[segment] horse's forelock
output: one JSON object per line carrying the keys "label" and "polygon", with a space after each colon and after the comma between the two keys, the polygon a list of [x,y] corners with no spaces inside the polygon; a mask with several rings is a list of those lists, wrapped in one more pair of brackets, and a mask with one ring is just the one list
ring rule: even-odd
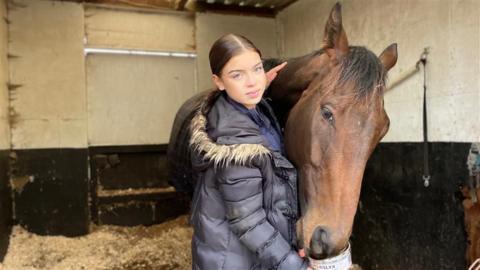
{"label": "horse's forelock", "polygon": [[[336,85],[333,88],[345,86],[350,86],[354,92],[344,93],[345,97],[350,97],[356,101],[363,100],[370,96],[375,96],[384,90],[387,73],[381,62],[376,55],[365,47],[357,46],[350,46],[350,52],[340,61],[340,72],[339,76],[334,76],[336,80],[329,83]],[[321,49],[304,56],[287,60],[290,63],[294,65],[296,61],[303,62],[302,59],[311,59],[324,53],[324,49]],[[325,87],[328,89],[333,90],[331,87]],[[326,92],[322,94],[327,94]]]}
{"label": "horse's forelock", "polygon": [[386,71],[382,64],[376,55],[364,47],[351,46],[349,52],[341,63],[341,74],[338,83],[343,84],[353,83],[355,92],[354,93],[355,97],[362,98],[373,94],[377,94],[377,91],[383,90],[386,78]]}

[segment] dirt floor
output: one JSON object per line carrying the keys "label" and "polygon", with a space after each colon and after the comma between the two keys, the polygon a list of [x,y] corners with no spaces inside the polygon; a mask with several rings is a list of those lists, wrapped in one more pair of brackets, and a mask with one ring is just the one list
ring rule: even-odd
{"label": "dirt floor", "polygon": [[89,235],[73,238],[57,236],[39,236],[28,232],[18,226],[14,227],[11,238],[8,252],[3,262],[0,266],[0,270],[128,270],[176,270],[191,269],[190,242],[192,235],[192,228],[187,225],[187,216],[185,215],[174,220],[148,227],[141,226],[131,227],[105,226],[95,227]]}

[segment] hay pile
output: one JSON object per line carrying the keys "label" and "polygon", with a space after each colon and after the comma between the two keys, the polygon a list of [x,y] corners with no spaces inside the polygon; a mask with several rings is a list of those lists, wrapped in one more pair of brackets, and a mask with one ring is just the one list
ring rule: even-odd
{"label": "hay pile", "polygon": [[[94,227],[89,235],[72,238],[60,236],[41,236],[28,232],[19,226],[13,228],[9,249],[4,261],[0,266],[0,270],[191,270],[191,258],[190,243],[193,231],[191,227],[187,225],[188,215],[183,215],[174,220],[148,227],[140,226],[132,227],[104,226]],[[361,269],[356,264],[350,269]]]}
{"label": "hay pile", "polygon": [[101,226],[94,228],[90,234],[82,237],[70,238],[59,236],[39,236],[28,232],[18,226],[14,227],[11,238],[9,250],[3,262],[0,266],[0,270],[108,270],[156,270],[191,269],[190,241],[192,236],[192,228],[187,225],[187,216],[185,215],[174,220],[148,227],[140,226],[133,227]]}

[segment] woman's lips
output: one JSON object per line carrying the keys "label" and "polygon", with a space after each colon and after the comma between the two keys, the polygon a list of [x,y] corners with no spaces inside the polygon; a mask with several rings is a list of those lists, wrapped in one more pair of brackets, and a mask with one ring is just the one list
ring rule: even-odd
{"label": "woman's lips", "polygon": [[248,92],[247,91],[246,95],[251,98],[255,98],[259,96],[260,92],[260,90],[256,90]]}

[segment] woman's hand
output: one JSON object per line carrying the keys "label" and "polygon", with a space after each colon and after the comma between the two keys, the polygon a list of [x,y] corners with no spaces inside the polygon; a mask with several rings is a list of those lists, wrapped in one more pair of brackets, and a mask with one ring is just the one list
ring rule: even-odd
{"label": "woman's hand", "polygon": [[300,249],[298,252],[299,256],[303,258],[305,257],[305,253],[304,249]]}
{"label": "woman's hand", "polygon": [[282,68],[286,66],[287,62],[283,62],[282,64],[278,65],[271,69],[267,72],[266,71],[267,83],[267,88],[273,80],[274,80],[278,73]]}
{"label": "woman's hand", "polygon": [[[304,249],[300,249],[298,252],[299,256],[303,258],[305,257],[305,253]],[[308,268],[307,266],[307,270],[315,270],[309,266]]]}

